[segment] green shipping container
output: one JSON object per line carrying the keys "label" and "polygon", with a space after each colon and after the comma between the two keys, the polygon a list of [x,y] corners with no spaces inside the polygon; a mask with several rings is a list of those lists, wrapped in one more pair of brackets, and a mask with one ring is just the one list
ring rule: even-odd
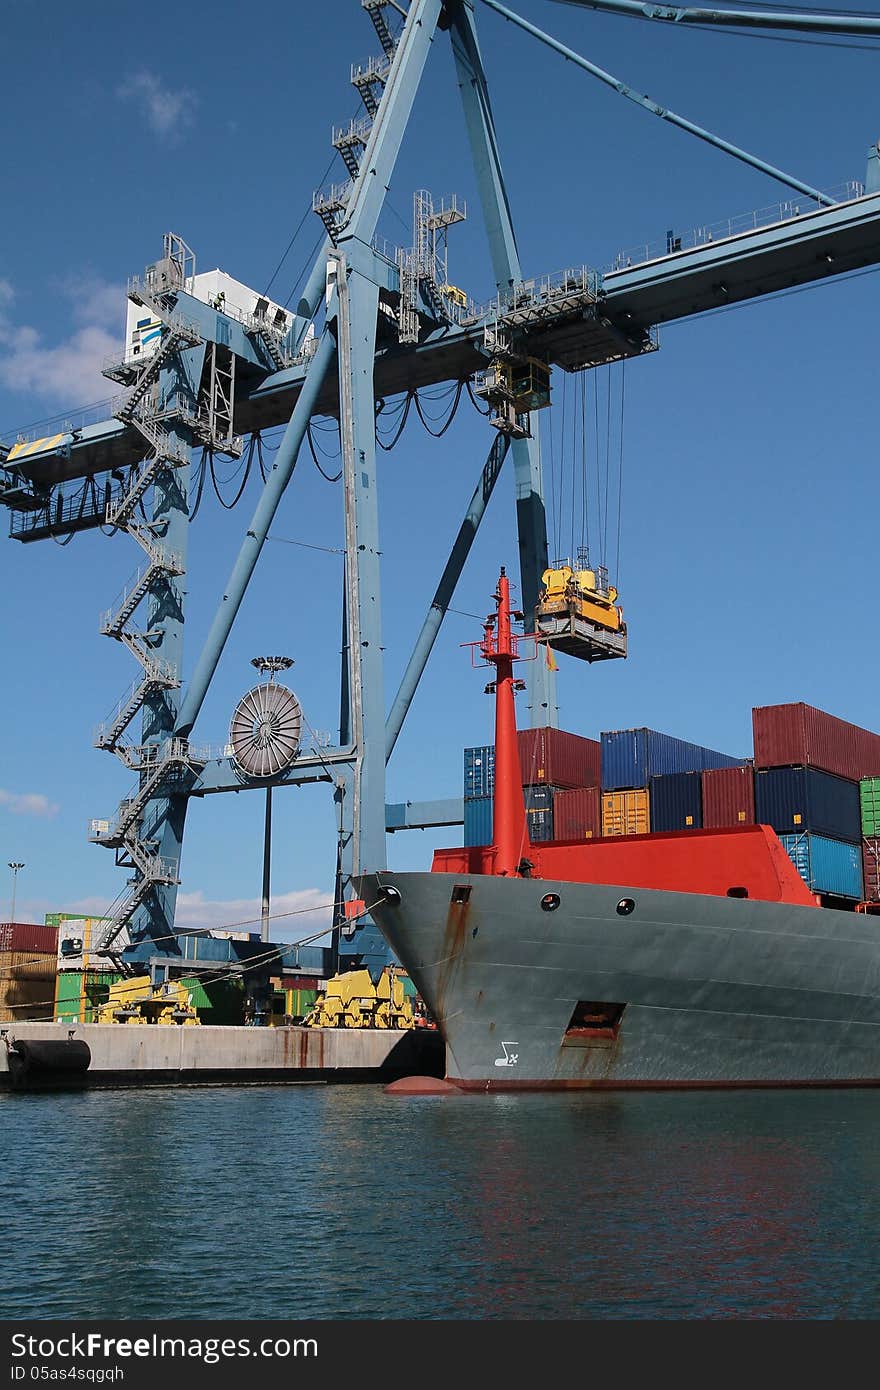
{"label": "green shipping container", "polygon": [[107,972],[60,971],[57,976],[54,1016],[64,1022],[95,1023],[99,1007],[108,1001],[110,986],[123,978],[122,974]]}
{"label": "green shipping container", "polygon": [[183,977],[179,983],[187,989],[193,1006],[203,1024],[224,1025],[240,1025],[243,1021],[244,986],[240,980],[204,980],[197,977]]}
{"label": "green shipping container", "polygon": [[880,778],[876,777],[860,780],[860,798],[862,834],[866,837],[874,837],[880,835]]}

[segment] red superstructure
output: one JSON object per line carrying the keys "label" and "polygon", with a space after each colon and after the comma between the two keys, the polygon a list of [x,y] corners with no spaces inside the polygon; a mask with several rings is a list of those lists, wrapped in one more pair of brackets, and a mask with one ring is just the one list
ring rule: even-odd
{"label": "red superstructure", "polygon": [[496,592],[496,614],[486,620],[483,641],[478,647],[485,661],[496,667],[496,680],[487,688],[495,693],[495,783],[493,813],[493,842],[492,867],[485,871],[502,876],[518,876],[530,850],[521,777],[513,692],[522,685],[513,677],[513,662],[517,656],[517,638],[512,634],[509,583],[503,567]]}

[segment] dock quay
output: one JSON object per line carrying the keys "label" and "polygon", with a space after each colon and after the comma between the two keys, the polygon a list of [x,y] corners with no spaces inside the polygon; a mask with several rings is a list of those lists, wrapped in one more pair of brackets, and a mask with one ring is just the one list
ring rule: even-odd
{"label": "dock quay", "polygon": [[18,1023],[0,1030],[0,1089],[98,1088],[237,1084],[384,1083],[414,1074],[443,1075],[445,1058],[442,1037],[435,1030],[345,1029],[302,1027],[199,1026],[193,1027],[39,1023]]}

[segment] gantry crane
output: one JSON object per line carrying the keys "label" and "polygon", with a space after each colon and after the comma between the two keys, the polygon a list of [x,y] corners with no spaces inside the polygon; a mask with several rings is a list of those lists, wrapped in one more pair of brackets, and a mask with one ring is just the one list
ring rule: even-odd
{"label": "gantry crane", "polygon": [[[386,807],[385,769],[507,453],[511,454],[518,526],[521,593],[529,631],[548,560],[541,459],[530,416],[549,402],[552,367],[574,373],[657,350],[657,325],[880,262],[880,158],[871,147],[866,181],[832,197],[650,101],[495,0],[481,2],[646,109],[788,185],[789,197],[765,222],[650,250],[602,275],[587,266],[525,278],[519,258],[471,0],[360,0],[382,50],[350,71],[365,113],[331,133],[348,178],[316,193],[313,206],[327,234],[294,313],[216,272],[198,275],[193,252],[177,234],[166,235],[162,256],[128,286],[129,318],[125,354],[107,372],[124,390],[110,419],[0,448],[0,500],[11,512],[11,535],[24,543],[103,527],[134,540],[145,559],[100,629],[126,647],[140,667],[137,679],[96,733],[96,745],[116,755],[137,780],[113,819],[93,822],[92,840],[111,847],[132,876],[112,911],[100,948],[110,953],[129,928],[140,960],[171,941],[187,805],[192,797],[267,785],[225,757],[211,757],[191,740],[200,711],[313,415],[337,416],[341,434],[346,560],[343,600],[347,634],[338,743],[299,755],[273,784],[331,781],[339,805],[338,896],[351,899],[353,876],[385,867],[385,830],[460,822],[461,804],[418,802]],[[398,393],[448,381],[467,384],[487,402],[493,431],[489,452],[395,699],[386,715],[383,694],[376,403]],[[374,241],[379,215],[433,40],[444,31],[452,44],[495,284],[485,304],[476,305],[449,280],[446,238],[467,210],[455,200],[437,205],[424,189],[415,194],[413,246],[388,252]],[[192,677],[183,687],[184,585],[190,512],[189,469],[196,446],[236,458],[247,438],[278,424],[287,426]],[[699,21],[879,33],[880,21],[849,17],[699,10]],[[355,908],[337,915],[341,952],[374,968],[388,955],[372,923]],[[532,662],[527,701],[533,726],[555,724],[554,672],[547,663]],[[614,0],[590,0],[587,7],[639,12],[646,18],[687,23],[691,12]],[[585,654],[569,631],[569,652]]]}

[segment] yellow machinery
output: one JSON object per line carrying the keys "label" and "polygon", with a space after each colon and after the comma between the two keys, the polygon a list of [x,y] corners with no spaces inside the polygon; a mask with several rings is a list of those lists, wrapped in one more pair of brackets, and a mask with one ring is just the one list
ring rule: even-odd
{"label": "yellow machinery", "polygon": [[173,981],[153,987],[149,976],[139,976],[119,981],[111,985],[107,1002],[100,1006],[97,1013],[97,1022],[104,1023],[177,1025],[198,1025],[200,1021],[195,1009],[191,1006],[187,989],[181,982]]}
{"label": "yellow machinery", "polygon": [[439,286],[441,294],[459,309],[467,309],[468,305],[468,297],[464,290],[450,283],[446,283]]}
{"label": "yellow machinery", "polygon": [[619,593],[608,581],[607,572],[603,567],[591,568],[585,550],[580,550],[576,564],[560,562],[544,571],[542,578],[544,586],[535,610],[536,635],[554,649],[590,661],[626,656],[626,626],[621,608],[615,604]]}
{"label": "yellow machinery", "polygon": [[362,969],[339,974],[328,980],[325,989],[318,997],[313,1008],[303,1022],[309,1027],[409,1029],[415,1025],[411,1002],[405,991],[401,972],[386,967],[376,985],[372,981],[368,970]]}
{"label": "yellow machinery", "polygon": [[531,357],[517,358],[511,354],[495,356],[484,371],[475,375],[474,393],[486,400],[490,407],[489,423],[514,437],[524,437],[528,432],[525,422],[519,418],[550,405],[550,369],[547,363]]}

